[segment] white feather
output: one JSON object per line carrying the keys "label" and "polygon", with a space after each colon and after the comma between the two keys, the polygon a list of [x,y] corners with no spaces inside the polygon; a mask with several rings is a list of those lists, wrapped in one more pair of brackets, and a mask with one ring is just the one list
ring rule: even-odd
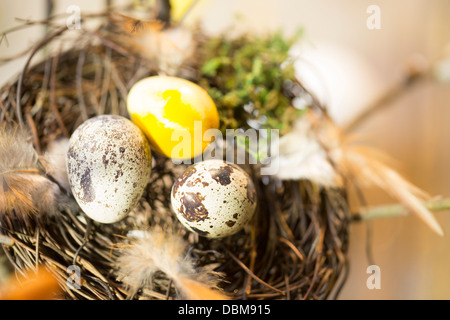
{"label": "white feather", "polygon": [[295,179],[308,179],[320,185],[327,187],[342,187],[344,179],[340,178],[354,179],[358,185],[373,185],[382,189],[406,207],[421,220],[432,230],[439,235],[443,236],[443,230],[431,212],[425,206],[422,200],[427,199],[427,194],[406,180],[402,176],[379,159],[379,151],[355,145],[353,139],[344,135],[338,126],[328,117],[316,114],[314,111],[310,111],[299,120],[292,131],[280,139],[280,143],[277,158],[279,162],[279,170],[276,176],[282,180]]}
{"label": "white feather", "polygon": [[313,130],[311,121],[306,116],[299,119],[295,125],[292,131],[280,138],[277,146],[271,146],[272,155],[271,161],[278,161],[278,166],[277,177],[283,180],[295,179],[296,180],[304,179],[312,181],[323,186],[335,186],[339,184],[340,178],[333,167],[328,158],[327,153],[318,141]]}

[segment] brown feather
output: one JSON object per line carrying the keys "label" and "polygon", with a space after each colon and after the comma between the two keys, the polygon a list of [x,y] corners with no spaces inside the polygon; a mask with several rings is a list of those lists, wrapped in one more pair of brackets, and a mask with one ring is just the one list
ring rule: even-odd
{"label": "brown feather", "polygon": [[11,214],[14,210],[19,217],[25,218],[32,214],[36,213],[37,209],[32,199],[32,188],[30,184],[34,176],[40,173],[38,166],[38,156],[32,145],[28,139],[26,132],[17,128],[11,128],[9,129],[4,129],[0,131],[0,210],[2,213]]}
{"label": "brown feather", "polygon": [[164,28],[164,22],[157,20],[142,20],[134,18],[118,13],[113,13],[110,18],[119,28],[122,32],[117,35],[115,41],[129,50],[139,55],[153,64],[159,69],[159,71],[168,75],[176,75],[183,63],[184,63],[193,57],[195,50],[196,42],[190,30],[179,26]]}
{"label": "brown feather", "polygon": [[0,131],[0,214],[15,215],[21,219],[25,220],[39,213],[54,214],[64,207],[72,204],[72,202],[50,178],[42,167],[38,155],[33,146],[27,132],[18,128],[8,128]]}
{"label": "brown feather", "polygon": [[138,19],[125,15],[121,14],[117,12],[113,12],[109,18],[118,25],[121,29],[127,33],[134,35],[139,35],[141,32],[150,30],[155,31],[159,31],[163,28],[164,24],[160,21],[156,20],[144,20]]}

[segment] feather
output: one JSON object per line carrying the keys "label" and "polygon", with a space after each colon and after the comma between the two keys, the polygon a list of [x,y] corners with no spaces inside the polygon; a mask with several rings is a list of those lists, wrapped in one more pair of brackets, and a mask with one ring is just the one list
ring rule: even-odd
{"label": "feather", "polygon": [[121,45],[138,54],[149,61],[156,62],[158,68],[164,73],[170,75],[176,75],[179,69],[183,63],[194,55],[195,41],[191,31],[180,26],[174,26],[163,29],[163,24],[159,21],[149,21],[137,19],[117,13],[110,18],[115,22],[124,33],[124,35],[118,35],[116,39]]}
{"label": "feather", "polygon": [[410,183],[392,168],[385,164],[387,157],[377,150],[356,144],[356,137],[344,135],[341,129],[326,115],[318,115],[315,111],[311,110],[299,119],[293,131],[281,138],[277,157],[280,169],[276,175],[281,179],[308,179],[324,187],[343,187],[344,177],[352,179],[359,185],[370,185],[379,187],[406,207],[439,236],[443,235],[442,229],[430,210],[423,204],[423,200],[428,199],[427,193]]}
{"label": "feather", "polygon": [[37,154],[32,145],[28,140],[28,137],[25,132],[16,128],[10,129],[2,129],[0,133],[0,209],[2,213],[10,213],[13,207],[18,215],[24,218],[38,211],[32,200],[32,189],[30,187],[39,175],[40,171],[37,164],[38,158]]}
{"label": "feather", "polygon": [[45,172],[39,160],[39,157],[30,141],[28,133],[24,130],[16,128],[10,128],[0,130],[0,216],[3,214],[15,215],[24,220],[38,213],[42,213],[54,214],[63,206],[69,203],[68,197],[64,195],[58,185],[53,182]]}
{"label": "feather", "polygon": [[312,181],[320,185],[328,187],[340,184],[341,178],[329,160],[326,151],[319,142],[312,127],[312,123],[308,117],[304,116],[299,119],[291,131],[280,138],[277,145],[271,146],[272,156],[272,161],[278,164],[278,170],[276,174],[279,179],[286,180],[292,179],[299,180],[304,179]]}
{"label": "feather", "polygon": [[71,189],[69,181],[68,176],[66,165],[66,158],[67,152],[69,148],[69,139],[65,137],[61,137],[50,142],[44,154],[40,159],[40,161],[44,168],[47,174],[56,180],[56,181],[66,192],[70,193]]}
{"label": "feather", "polygon": [[114,22],[126,32],[130,34],[137,35],[137,36],[146,31],[150,29],[154,31],[159,31],[163,28],[164,24],[160,21],[156,20],[144,20],[138,19],[125,15],[115,12],[113,12],[109,18]]}
{"label": "feather", "polygon": [[179,288],[183,295],[185,297],[190,300],[228,300],[228,297],[221,293],[217,290],[213,290],[208,286],[198,281],[193,280],[188,278],[182,278],[178,280],[180,284]]}
{"label": "feather", "polygon": [[39,266],[36,272],[27,269],[24,276],[19,279],[15,276],[11,276],[6,280],[4,285],[0,287],[0,300],[55,300],[60,298],[62,292],[57,280],[54,275],[42,266]]}
{"label": "feather", "polygon": [[326,140],[332,141],[326,147],[329,151],[329,155],[339,171],[343,174],[354,179],[360,185],[373,185],[379,187],[406,207],[434,232],[443,237],[443,231],[439,224],[429,209],[427,209],[422,200],[426,199],[429,196],[423,191],[409,182],[397,172],[384,163],[380,158],[381,152],[371,148],[354,145],[354,137],[345,137],[339,128],[329,118],[325,118],[318,127],[320,140],[322,144],[326,145]]}
{"label": "feather", "polygon": [[227,299],[225,295],[219,292],[217,285],[219,274],[203,268],[195,268],[193,259],[189,255],[187,251],[187,245],[183,239],[179,236],[171,233],[165,232],[160,227],[155,227],[136,239],[131,239],[130,243],[119,244],[118,247],[121,251],[117,263],[117,267],[119,278],[130,290],[132,296],[141,288],[153,288],[156,277],[160,271],[165,273],[174,283],[182,298],[198,300]]}
{"label": "feather", "polygon": [[341,170],[346,171],[356,178],[360,185],[369,183],[378,186],[400,202],[410,211],[414,214],[432,230],[438,235],[443,236],[444,234],[442,229],[430,210],[424,205],[423,200],[430,199],[429,195],[406,180],[398,173],[376,159],[368,156],[369,152],[363,148],[346,147],[346,148],[340,163],[341,167],[346,167]]}
{"label": "feather", "polygon": [[38,156],[30,141],[27,133],[19,128],[10,128],[8,129],[1,129],[0,134],[0,150],[2,151],[0,154],[0,172],[4,173],[13,170],[38,169],[37,164]]}

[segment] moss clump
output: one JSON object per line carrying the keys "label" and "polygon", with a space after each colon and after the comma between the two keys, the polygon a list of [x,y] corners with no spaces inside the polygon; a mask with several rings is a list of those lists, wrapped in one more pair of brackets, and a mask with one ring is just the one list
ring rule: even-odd
{"label": "moss clump", "polygon": [[280,33],[275,33],[268,36],[255,36],[243,35],[237,38],[229,39],[222,37],[212,38],[207,41],[203,47],[200,85],[206,89],[217,104],[221,121],[221,130],[253,127],[258,128],[279,129],[281,134],[287,131],[292,121],[302,114],[303,110],[299,110],[292,107],[292,100],[295,96],[292,90],[294,83],[294,69],[293,62],[289,57],[289,50],[294,42],[298,40],[301,33],[299,32],[294,37],[286,38]]}

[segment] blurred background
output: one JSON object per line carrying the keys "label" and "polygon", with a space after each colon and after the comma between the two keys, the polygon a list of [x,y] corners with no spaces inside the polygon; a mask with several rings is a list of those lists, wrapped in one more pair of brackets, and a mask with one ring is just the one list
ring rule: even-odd
{"label": "blurred background", "polygon": [[[441,55],[450,55],[450,2],[446,0],[315,0],[200,0],[190,13],[188,23],[200,22],[206,31],[213,34],[232,30],[244,30],[260,33],[282,30],[288,36],[303,26],[305,34],[301,43],[293,52],[299,56],[298,71],[306,83],[326,104],[336,122],[344,126],[376,99],[401,81],[405,71],[410,65],[425,66]],[[438,237],[414,217],[396,218],[353,224],[351,229],[350,250],[350,273],[339,299],[450,299],[450,212],[437,212],[436,216],[447,235]],[[353,133],[359,134],[366,144],[383,150],[398,162],[397,170],[413,183],[434,196],[450,197],[450,125],[450,82],[440,82],[432,79],[414,85],[356,128]],[[20,24],[17,18],[36,20],[46,17],[46,0],[0,0],[0,32]],[[10,34],[0,45],[0,58],[19,53],[29,47],[45,33],[45,29],[38,26]],[[65,13],[69,5],[78,5],[82,13],[100,11],[107,1],[117,6],[129,1],[77,0],[55,0],[54,13]],[[381,273],[381,289],[369,290],[365,284],[369,275],[365,272],[370,263],[379,265]],[[0,84],[15,77],[24,63],[24,58],[0,67]],[[393,200],[378,189],[365,189],[365,195],[370,205],[392,204]],[[368,260],[368,244],[370,244],[370,254],[373,260]]]}

